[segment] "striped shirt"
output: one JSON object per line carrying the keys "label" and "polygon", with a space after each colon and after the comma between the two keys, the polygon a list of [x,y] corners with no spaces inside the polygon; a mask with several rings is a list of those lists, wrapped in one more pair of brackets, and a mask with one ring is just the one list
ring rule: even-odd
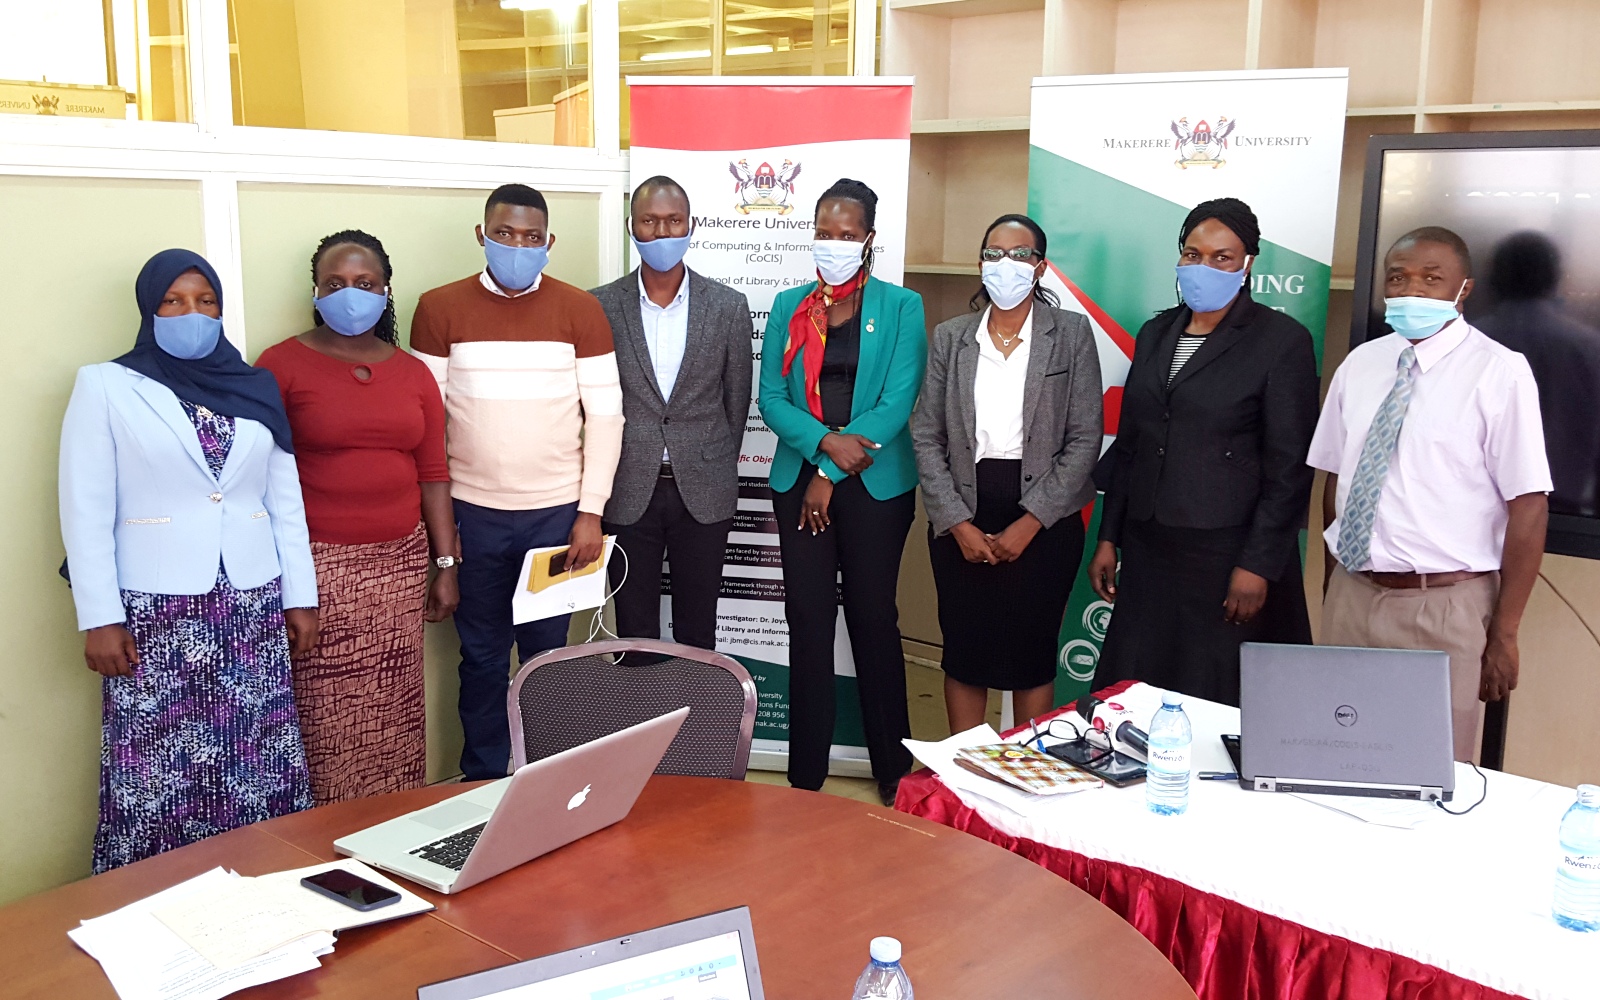
{"label": "striped shirt", "polygon": [[1197,336],[1184,334],[1179,336],[1168,378],[1169,386],[1185,364],[1205,341],[1205,336]]}
{"label": "striped shirt", "polygon": [[482,281],[478,275],[423,293],[414,314],[410,341],[411,352],[428,366],[440,388],[447,416],[447,451],[453,497],[471,503],[501,510],[532,510],[578,502],[580,512],[602,514],[620,455],[623,422],[622,399],[610,326],[598,301],[592,295],[545,274],[532,290],[512,297]]}

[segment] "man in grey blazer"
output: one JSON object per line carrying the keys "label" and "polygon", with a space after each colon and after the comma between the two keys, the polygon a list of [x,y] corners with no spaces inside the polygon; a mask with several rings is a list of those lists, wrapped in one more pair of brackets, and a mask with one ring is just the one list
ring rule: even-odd
{"label": "man in grey blazer", "polygon": [[659,639],[662,558],[670,559],[673,639],[684,644],[713,649],[725,546],[737,504],[739,452],[749,408],[752,376],[752,318],[744,294],[688,270],[682,260],[692,238],[689,198],[678,182],[658,175],[641,183],[630,200],[630,225],[640,263],[639,269],[594,291],[611,323],[623,396],[625,421],[622,451],[604,518],[607,532],[615,535],[627,559],[611,559],[618,635]]}

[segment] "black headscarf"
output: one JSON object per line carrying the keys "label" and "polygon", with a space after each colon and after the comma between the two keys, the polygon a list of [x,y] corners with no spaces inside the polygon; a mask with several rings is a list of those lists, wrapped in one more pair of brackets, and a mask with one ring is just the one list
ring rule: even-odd
{"label": "black headscarf", "polygon": [[192,269],[208,279],[222,307],[222,283],[206,259],[187,249],[168,249],[153,256],[142,269],[134,287],[142,320],[134,348],[115,362],[165,385],[183,400],[206,407],[219,414],[258,421],[270,431],[280,449],[294,453],[290,427],[275,378],[270,371],[250,366],[224,335],[212,352],[202,359],[182,360],[159,348],[154,336],[154,317],[167,291],[179,276]]}

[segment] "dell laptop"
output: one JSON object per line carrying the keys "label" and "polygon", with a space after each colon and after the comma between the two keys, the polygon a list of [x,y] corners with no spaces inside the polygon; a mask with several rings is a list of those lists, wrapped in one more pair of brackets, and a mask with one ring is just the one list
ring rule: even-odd
{"label": "dell laptop", "polygon": [[1246,643],[1241,645],[1241,690],[1240,785],[1253,790],[1445,801],[1452,799],[1455,777],[1448,654],[1432,651]]}
{"label": "dell laptop", "polygon": [[678,732],[690,709],[683,708],[518,768],[513,775],[334,841],[336,851],[444,893],[458,892],[615,823],[626,816]]}
{"label": "dell laptop", "polygon": [[705,1000],[764,1000],[749,911],[744,906],[419,988],[418,1000],[570,1000],[574,998],[620,998]]}

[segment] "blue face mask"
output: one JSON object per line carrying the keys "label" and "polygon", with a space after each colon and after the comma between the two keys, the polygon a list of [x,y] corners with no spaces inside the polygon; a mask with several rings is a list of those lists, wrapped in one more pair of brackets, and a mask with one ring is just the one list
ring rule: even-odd
{"label": "blue face mask", "polygon": [[549,252],[548,245],[539,247],[514,247],[499,243],[486,235],[484,241],[484,249],[488,268],[493,278],[506,288],[518,291],[525,290],[533,285],[547,265]]}
{"label": "blue face mask", "polygon": [[314,299],[314,305],[326,325],[340,335],[348,337],[359,336],[374,328],[383,314],[388,302],[387,295],[374,293],[353,287],[348,287]]}
{"label": "blue face mask", "polygon": [[1449,301],[1425,297],[1409,296],[1386,299],[1385,320],[1394,331],[1409,341],[1421,341],[1437,333],[1460,314],[1456,304],[1464,287],[1464,282],[1455,299]]}
{"label": "blue face mask", "polygon": [[677,266],[685,256],[692,238],[692,232],[684,237],[659,237],[646,243],[634,238],[634,245],[641,261],[652,270],[659,272],[668,272]]}
{"label": "blue face mask", "polygon": [[1242,287],[1247,275],[1251,257],[1247,256],[1243,267],[1238,272],[1224,271],[1203,264],[1181,265],[1176,266],[1177,281],[1184,301],[1194,312],[1201,313],[1217,311],[1227,306],[1234,298]]}
{"label": "blue face mask", "polygon": [[153,318],[154,339],[159,347],[171,356],[184,360],[198,360],[211,354],[218,344],[222,330],[222,320],[198,312],[192,312],[167,318],[159,315]]}

